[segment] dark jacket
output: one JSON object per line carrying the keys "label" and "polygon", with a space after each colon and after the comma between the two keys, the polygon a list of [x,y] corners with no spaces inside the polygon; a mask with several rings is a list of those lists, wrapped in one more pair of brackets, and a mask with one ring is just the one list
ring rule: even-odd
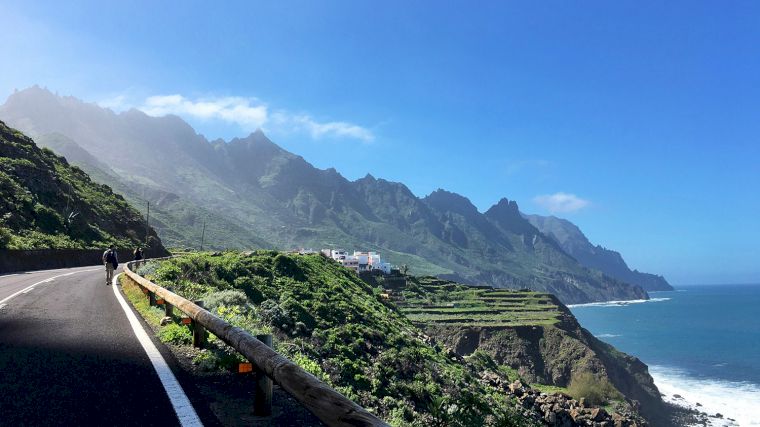
{"label": "dark jacket", "polygon": [[111,263],[112,265],[115,270],[118,266],[118,256],[116,250],[109,249],[104,252],[103,256],[103,260],[104,264],[107,263]]}

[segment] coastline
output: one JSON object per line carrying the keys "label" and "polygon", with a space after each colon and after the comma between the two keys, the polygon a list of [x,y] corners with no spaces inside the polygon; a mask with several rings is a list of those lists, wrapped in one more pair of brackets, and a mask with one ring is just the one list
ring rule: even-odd
{"label": "coastline", "polygon": [[[666,297],[662,297],[660,298],[641,299],[631,300],[617,300],[594,302],[589,303],[573,304],[567,305],[568,308],[589,307],[605,307],[624,306],[632,304],[637,304],[653,302],[661,302],[670,300],[672,298]],[[674,292],[672,291],[659,291],[662,292]]]}
{"label": "coastline", "polygon": [[[639,358],[648,365],[649,371],[665,402],[673,409],[674,425],[726,427],[760,427],[760,383],[757,377],[756,362],[749,362],[757,353],[758,345],[738,346],[753,329],[752,312],[758,293],[750,288],[733,289],[726,285],[680,288],[669,291],[652,292],[651,300],[611,301],[570,305],[582,326],[590,329],[595,337]],[[735,306],[737,296],[745,305]],[[664,302],[668,304],[641,304],[645,302]],[[740,353],[732,352],[727,349],[734,349]]]}
{"label": "coastline", "polygon": [[690,426],[736,427],[760,426],[760,411],[754,402],[760,402],[760,385],[747,382],[741,383],[707,378],[703,379],[697,378],[677,368],[653,365],[648,368],[665,402],[698,413]]}

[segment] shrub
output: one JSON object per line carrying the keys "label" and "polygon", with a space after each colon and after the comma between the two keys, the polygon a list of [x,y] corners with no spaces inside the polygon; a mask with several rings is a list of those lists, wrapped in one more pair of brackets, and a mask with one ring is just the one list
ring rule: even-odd
{"label": "shrub", "polygon": [[311,314],[311,313],[292,297],[289,297],[280,302],[280,306],[284,311],[288,313],[290,318],[297,323],[303,323],[305,327],[311,330],[316,326],[316,319]]}
{"label": "shrub", "polygon": [[201,350],[201,352],[193,358],[193,363],[198,366],[201,370],[206,371],[214,371],[220,364],[219,357],[215,353],[208,350]]}
{"label": "shrub", "polygon": [[236,289],[242,290],[249,299],[255,304],[259,304],[266,299],[263,294],[258,288],[264,288],[265,283],[263,278],[259,277],[236,277],[233,282],[233,287]]}
{"label": "shrub", "polygon": [[155,277],[156,272],[160,265],[158,262],[148,262],[148,263],[141,265],[135,272],[142,277],[151,278]]}
{"label": "shrub", "polygon": [[221,306],[236,307],[240,307],[243,312],[247,312],[249,307],[248,303],[248,299],[245,293],[238,290],[224,290],[222,291],[214,292],[204,298],[205,307],[210,311],[212,311]]}
{"label": "shrub", "polygon": [[291,360],[305,370],[324,382],[328,383],[330,382],[329,377],[324,371],[321,365],[317,362],[310,358],[306,355],[300,352],[290,355]]}
{"label": "shrub", "polygon": [[54,210],[48,207],[38,203],[34,207],[35,224],[42,232],[54,234],[63,229],[63,218]]}
{"label": "shrub", "polygon": [[266,300],[259,306],[259,314],[262,319],[274,327],[285,330],[290,330],[294,324],[293,320],[286,311],[282,309],[276,301],[272,300]]}
{"label": "shrub", "polygon": [[274,259],[274,268],[276,272],[284,276],[288,276],[300,281],[305,279],[304,273],[293,258],[285,254],[277,254]]}
{"label": "shrub", "polygon": [[7,248],[12,236],[10,230],[4,227],[0,226],[0,249],[4,249]]}
{"label": "shrub", "polygon": [[170,323],[161,329],[159,333],[159,338],[162,342],[176,344],[188,344],[192,343],[192,335],[190,331],[187,327],[178,324]]}
{"label": "shrub", "polygon": [[587,403],[593,405],[605,405],[611,400],[620,399],[621,395],[609,381],[605,378],[599,378],[590,372],[582,372],[573,374],[570,384],[568,387],[568,393],[576,399],[584,398]]}

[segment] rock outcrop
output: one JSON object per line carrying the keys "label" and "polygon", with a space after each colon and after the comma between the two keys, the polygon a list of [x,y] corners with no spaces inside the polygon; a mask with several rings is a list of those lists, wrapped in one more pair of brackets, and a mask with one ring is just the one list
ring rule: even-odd
{"label": "rock outcrop", "polygon": [[621,408],[615,408],[615,412],[611,413],[599,406],[587,405],[583,399],[577,400],[563,393],[545,393],[526,384],[519,380],[509,384],[503,384],[497,376],[484,375],[482,379],[491,385],[504,390],[515,398],[522,410],[524,416],[532,418],[541,423],[548,426],[565,427],[591,426],[596,427],[644,427],[649,425],[646,420],[634,412]]}
{"label": "rock outcrop", "polygon": [[443,324],[431,324],[425,327],[425,332],[463,357],[479,350],[485,352],[498,363],[515,369],[524,380],[528,382],[567,387],[574,373],[588,372],[608,380],[630,402],[640,406],[640,413],[651,421],[663,419],[666,410],[657,388],[648,372],[648,367],[637,358],[618,351],[613,347],[597,339],[589,332],[581,327],[570,311],[552,296],[560,312],[560,321],[554,325],[502,326],[451,326]]}

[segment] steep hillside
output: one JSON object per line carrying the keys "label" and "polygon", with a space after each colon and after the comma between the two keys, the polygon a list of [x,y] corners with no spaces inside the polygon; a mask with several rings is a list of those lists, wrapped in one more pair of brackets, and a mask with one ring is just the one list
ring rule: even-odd
{"label": "steep hillside", "polygon": [[[213,312],[235,324],[256,333],[267,331],[274,334],[275,348],[315,375],[361,405],[370,409],[395,426],[445,425],[450,426],[504,426],[533,425],[532,420],[513,410],[514,402],[511,396],[498,388],[482,383],[475,367],[440,348],[427,343],[424,335],[390,304],[354,274],[333,261],[318,255],[291,255],[268,251],[243,254],[229,253],[210,255],[190,255],[145,266],[137,271],[160,284],[172,285],[175,292],[191,299],[202,298]],[[209,369],[224,365],[229,358],[224,344],[212,338],[211,347],[204,357],[203,365]],[[175,335],[186,333],[179,325],[171,325],[167,329],[178,330]],[[506,375],[494,373],[507,382]]]}
{"label": "steep hillside", "polygon": [[209,142],[176,116],[150,117],[134,109],[118,114],[70,97],[60,97],[36,87],[13,94],[0,109],[0,115],[47,141],[60,141],[62,134],[71,141],[55,145],[83,162],[81,166],[120,190],[131,200],[148,199],[157,209],[157,225],[167,240],[179,245],[198,246],[201,218],[208,219],[207,241],[217,248],[274,246],[287,249],[299,247],[379,250],[396,265],[406,264],[416,274],[446,275],[471,284],[483,283],[501,287],[528,288],[555,293],[566,303],[647,298],[646,291],[585,268],[521,217],[513,215],[517,204],[502,201],[483,215],[465,197],[441,190],[420,199],[404,185],[370,177],[351,182],[332,169],[318,170],[301,157],[283,150],[259,131],[239,140]]}
{"label": "steep hillside", "polygon": [[[247,228],[245,224],[202,207],[174,193],[152,186],[123,180],[112,168],[96,158],[65,135],[56,133],[43,135],[37,138],[38,145],[48,148],[65,157],[70,163],[83,169],[97,182],[106,184],[122,195],[134,206],[147,209],[146,202],[151,201],[151,225],[157,232],[168,247],[183,247],[198,248],[202,242],[207,247],[224,247],[233,249],[272,248],[273,245],[258,237]],[[206,225],[206,230],[204,235],[203,228],[204,221]]]}
{"label": "steep hillside", "polygon": [[564,251],[571,255],[583,265],[600,271],[619,280],[639,286],[648,291],[658,291],[673,290],[672,286],[662,276],[631,270],[618,252],[607,249],[599,245],[594,246],[576,225],[569,221],[552,216],[547,217],[536,215],[526,215],[525,218],[545,235],[557,242]]}
{"label": "steep hillside", "polygon": [[474,288],[439,279],[409,277],[406,285],[395,289],[397,303],[403,313],[428,334],[463,356],[484,352],[498,364],[514,369],[524,380],[534,383],[563,387],[569,387],[574,379],[586,372],[609,382],[628,399],[639,402],[642,413],[659,426],[666,417],[666,409],[646,365],[634,357],[627,355],[600,341],[580,326],[570,311],[551,294],[520,291],[508,291],[489,288]]}
{"label": "steep hillside", "polygon": [[[194,254],[147,264],[137,272],[191,299],[203,299],[210,310],[230,322],[255,333],[273,333],[276,349],[359,404],[369,409],[395,426],[453,426],[581,425],[584,417],[611,425],[616,418],[621,426],[643,425],[630,422],[637,417],[623,404],[621,414],[609,415],[589,405],[581,409],[577,401],[558,395],[550,397],[532,391],[534,398],[518,400],[525,392],[510,388],[517,378],[515,372],[483,352],[465,359],[438,344],[417,327],[380,288],[372,288],[347,269],[320,255],[302,255],[263,251],[244,253]],[[231,362],[228,348],[212,337],[210,348],[197,358],[196,364],[210,370],[226,366]],[[178,324],[169,324],[159,330],[159,336],[180,342],[189,337],[189,331]],[[549,318],[559,321],[557,306],[547,295],[513,292],[517,295],[530,295],[531,300],[552,301],[544,307]],[[527,320],[519,309],[509,308],[517,316],[523,316],[524,324],[543,324]],[[566,406],[543,407],[547,402],[566,401]],[[466,292],[475,290],[466,286],[454,284]],[[610,410],[620,407],[611,403]]]}
{"label": "steep hillside", "polygon": [[[33,140],[0,122],[0,225],[0,248],[21,249],[46,248],[101,248],[111,243],[121,247],[132,247],[145,244],[146,222],[120,195],[114,194],[109,187],[94,182],[79,168],[69,165],[65,159],[35,145]],[[150,229],[150,246],[163,251],[163,247],[154,230]]]}

